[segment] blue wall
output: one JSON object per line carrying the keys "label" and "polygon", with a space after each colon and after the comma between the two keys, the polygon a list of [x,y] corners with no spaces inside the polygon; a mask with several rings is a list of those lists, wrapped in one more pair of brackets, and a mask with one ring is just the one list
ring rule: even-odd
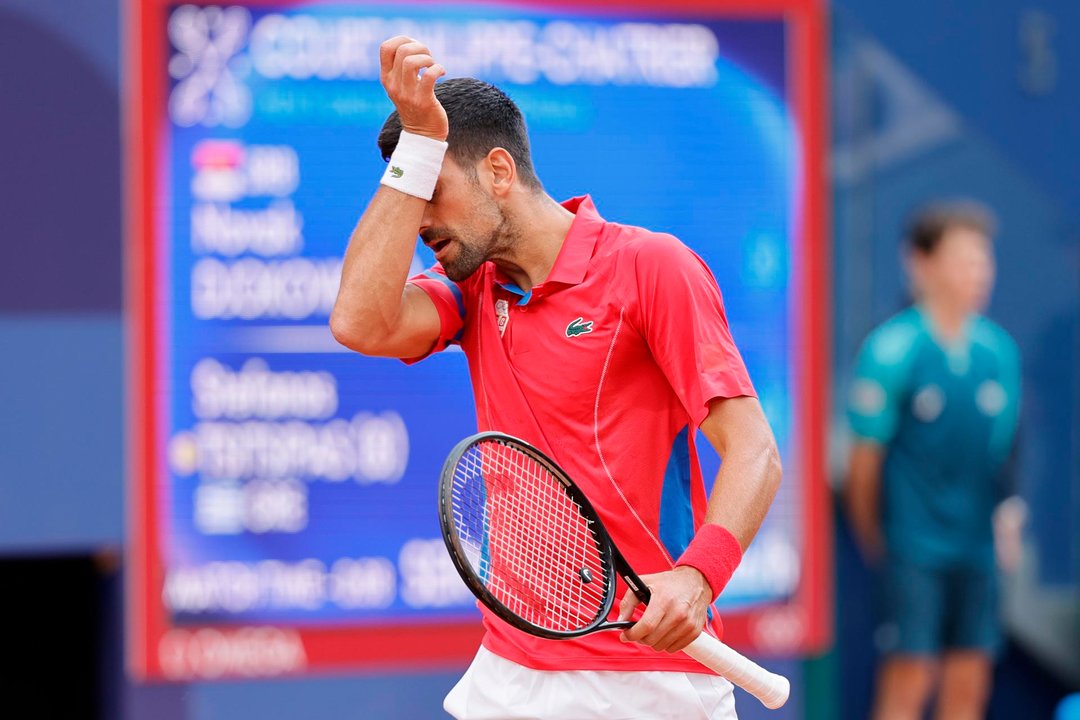
{"label": "blue wall", "polygon": [[[909,213],[927,200],[970,196],[991,206],[998,216],[998,282],[989,314],[1013,335],[1022,351],[1024,391],[1017,489],[1030,506],[1023,569],[1006,582],[1006,624],[1010,638],[995,685],[991,717],[1044,717],[1069,684],[1080,684],[1080,446],[1078,442],[1080,311],[1080,167],[1072,160],[1080,144],[1080,97],[1067,70],[1079,60],[1074,39],[1080,7],[1064,2],[1023,3],[1001,0],[978,5],[950,1],[882,3],[871,0],[837,0],[832,10],[832,128],[835,359],[833,476],[838,485],[842,477],[845,440],[843,408],[852,359],[865,334],[907,302],[900,256],[901,233]],[[837,670],[850,690],[840,695],[843,718],[866,717],[875,662],[873,609],[859,599],[873,592],[872,577],[860,561],[841,520],[837,546],[838,600]]]}
{"label": "blue wall", "polygon": [[[835,407],[839,410],[853,349],[868,329],[899,307],[904,296],[897,249],[902,219],[919,201],[942,195],[971,195],[990,203],[1000,215],[1000,280],[991,313],[1014,334],[1024,351],[1026,392],[1021,490],[1034,510],[1030,535],[1039,588],[1075,588],[1080,575],[1078,397],[1080,278],[1080,95],[1068,71],[1080,66],[1080,6],[1066,0],[1033,3],[995,0],[976,14],[969,0],[914,0],[904,3],[838,0],[832,12],[835,329]],[[120,126],[120,16],[118,0],[4,0],[0,19],[0,184],[6,194],[0,206],[0,403],[0,555],[94,553],[122,545],[124,534],[123,357]],[[331,677],[275,682],[132,686],[120,675],[120,579],[110,580],[115,615],[101,620],[111,642],[108,704],[131,719],[184,720],[256,716],[271,719],[442,717],[439,700],[459,672]],[[864,710],[873,655],[866,637],[872,622],[859,598],[868,581],[839,530],[839,670],[846,672],[843,715],[857,718]],[[818,687],[819,707],[830,707],[831,693]],[[745,718],[759,713],[750,701],[741,700]],[[797,704],[773,718],[802,716]],[[782,668],[799,678],[804,670],[792,662]],[[837,453],[842,457],[842,434],[836,414]]]}
{"label": "blue wall", "polygon": [[1072,160],[1080,144],[1080,95],[1068,70],[1080,63],[1080,45],[1071,40],[1080,24],[1080,6],[1062,1],[1033,4],[1001,0],[983,4],[987,11],[973,15],[971,3],[919,1],[901,4],[851,0],[837,3],[833,13],[834,228],[837,312],[836,358],[842,377],[863,334],[898,308],[904,294],[898,242],[905,218],[917,205],[932,198],[970,196],[988,203],[999,216],[999,281],[990,314],[1011,332],[1023,351],[1025,385],[1021,489],[1039,522],[1031,527],[1039,551],[1041,576],[1046,583],[1075,585],[1080,578],[1077,416],[1079,398],[1076,373],[1080,343],[1080,165]]}
{"label": "blue wall", "polygon": [[121,403],[122,393],[120,162],[117,7],[115,2],[87,2],[65,10],[70,3],[9,2],[0,7],[0,93],[1,186],[5,193],[0,218],[4,240],[0,246],[0,370],[3,376],[0,445],[0,552],[90,548],[121,543],[123,533]]}

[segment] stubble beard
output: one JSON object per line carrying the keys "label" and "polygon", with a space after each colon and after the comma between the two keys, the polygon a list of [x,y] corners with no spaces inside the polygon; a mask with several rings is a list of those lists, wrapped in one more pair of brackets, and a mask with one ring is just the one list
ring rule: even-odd
{"label": "stubble beard", "polygon": [[486,262],[503,254],[514,245],[518,237],[516,229],[499,207],[492,203],[492,208],[499,218],[499,224],[480,241],[467,241],[460,237],[457,242],[457,251],[453,259],[449,259],[441,265],[448,278],[455,282],[462,282],[472,275]]}
{"label": "stubble beard", "polygon": [[480,248],[463,240],[459,240],[456,254],[454,258],[443,262],[442,266],[448,278],[455,282],[462,282],[470,276],[486,262],[486,253]]}

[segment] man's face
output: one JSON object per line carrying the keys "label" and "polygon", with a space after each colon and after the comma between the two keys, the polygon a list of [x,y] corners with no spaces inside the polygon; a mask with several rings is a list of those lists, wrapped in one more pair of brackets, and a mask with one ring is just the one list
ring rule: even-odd
{"label": "man's face", "polygon": [[995,276],[995,267],[990,240],[983,233],[970,228],[960,226],[947,229],[934,253],[918,261],[922,266],[920,273],[926,290],[948,300],[952,304],[972,313],[982,311],[988,303]]}
{"label": "man's face", "polygon": [[507,221],[499,205],[477,177],[466,172],[448,155],[445,159],[434,194],[425,211],[420,229],[420,235],[426,245],[435,251],[435,256],[451,280],[461,281],[467,278],[485,262],[506,248],[510,240]]}

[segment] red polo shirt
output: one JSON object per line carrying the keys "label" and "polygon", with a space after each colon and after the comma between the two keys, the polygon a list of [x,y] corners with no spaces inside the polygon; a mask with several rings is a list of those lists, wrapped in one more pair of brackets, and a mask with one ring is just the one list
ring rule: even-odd
{"label": "red polo shirt", "polygon": [[[429,294],[441,314],[442,332],[431,353],[458,342],[468,358],[480,431],[497,430],[532,442],[562,466],[590,499],[617,547],[639,575],[669,570],[703,520],[707,500],[695,446],[695,432],[714,398],[755,395],[747,371],[730,335],[718,286],[704,262],[675,237],[604,221],[587,195],[563,203],[576,216],[549,277],[525,294],[489,262],[460,284],[448,280],[438,266],[409,280]],[[602,632],[571,640],[545,640],[514,629],[482,608],[486,632],[483,644],[495,654],[535,669],[702,671],[703,667],[683,654],[659,653],[641,644],[620,642],[618,632]],[[714,611],[712,627],[719,634],[721,625]]]}

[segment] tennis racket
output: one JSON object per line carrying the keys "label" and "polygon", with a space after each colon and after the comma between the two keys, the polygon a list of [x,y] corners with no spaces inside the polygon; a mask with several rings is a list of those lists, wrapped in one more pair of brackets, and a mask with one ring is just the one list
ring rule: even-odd
{"label": "tennis racket", "polygon": [[[440,521],[444,539],[459,574],[476,597],[498,617],[520,630],[545,638],[566,639],[599,631],[631,627],[633,622],[607,620],[616,598],[616,571],[643,603],[649,603],[650,591],[624,560],[603,527],[600,518],[583,493],[557,464],[526,442],[501,433],[485,432],[464,439],[452,450],[443,467],[440,482]],[[787,701],[789,680],[764,669],[703,631],[683,652],[757,697],[767,708],[777,709]]]}

